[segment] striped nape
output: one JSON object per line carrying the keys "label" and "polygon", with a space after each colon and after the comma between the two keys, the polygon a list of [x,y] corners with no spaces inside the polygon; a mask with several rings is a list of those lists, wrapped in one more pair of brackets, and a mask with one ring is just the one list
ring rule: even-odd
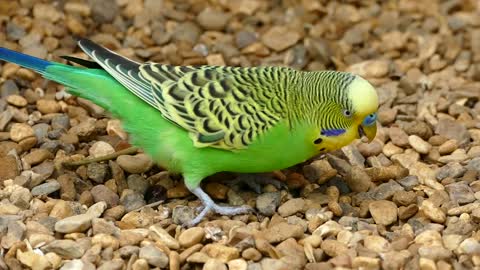
{"label": "striped nape", "polygon": [[[302,82],[295,88],[290,89],[289,94],[289,100],[292,104],[294,113],[289,114],[293,117],[292,121],[305,120],[312,124],[323,128],[328,131],[335,130],[346,130],[352,123],[348,117],[343,117],[342,110],[348,110],[352,113],[354,112],[353,105],[348,95],[348,87],[356,76],[349,73],[332,71],[320,71],[318,72],[302,72]],[[333,131],[326,133],[331,134],[337,134],[338,132]]]}

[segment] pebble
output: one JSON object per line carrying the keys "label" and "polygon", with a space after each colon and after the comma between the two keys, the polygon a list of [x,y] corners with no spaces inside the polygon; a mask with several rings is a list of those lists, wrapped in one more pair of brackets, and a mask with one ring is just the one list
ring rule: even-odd
{"label": "pebble", "polygon": [[36,102],[37,108],[40,112],[44,114],[57,113],[61,111],[61,107],[59,103],[54,100],[51,100],[41,99]]}
{"label": "pebble", "polygon": [[205,235],[205,232],[203,228],[199,227],[193,227],[184,231],[179,235],[178,240],[179,244],[183,247],[188,248],[197,244],[201,242]]}
{"label": "pebble", "polygon": [[9,95],[6,100],[9,104],[19,107],[25,107],[27,104],[27,100],[23,97],[19,95],[15,95],[15,94],[13,95]]}
{"label": "pebble", "polygon": [[452,202],[454,203],[463,204],[467,204],[472,202],[475,201],[475,197],[473,192],[471,188],[465,183],[461,182],[457,182],[457,183],[450,184],[446,186],[445,185],[446,190],[448,193]]}
{"label": "pebble", "polygon": [[126,155],[120,155],[117,159],[116,161],[121,168],[126,171],[130,173],[134,173],[139,174],[143,173],[147,171],[153,166],[153,162],[150,157],[149,157],[145,154],[138,154],[134,156]]}
{"label": "pebble", "polygon": [[452,139],[450,139],[439,146],[438,150],[441,155],[445,155],[450,154],[458,148],[458,144],[456,140]]}
{"label": "pebble", "polygon": [[103,185],[96,185],[91,189],[91,193],[95,202],[99,202],[104,201],[110,207],[112,207],[118,205],[119,201],[119,196],[114,192],[105,186]]}
{"label": "pebble", "polygon": [[409,137],[405,131],[398,127],[390,127],[388,133],[392,143],[397,146],[400,147],[405,147],[410,145],[409,141]]}
{"label": "pebble", "polygon": [[82,214],[74,216],[68,217],[67,217],[55,223],[55,231],[59,232],[60,233],[68,233],[83,232],[90,228],[91,226],[91,222],[93,218],[93,216],[86,214]]}
{"label": "pebble", "polygon": [[413,149],[414,148],[418,153],[423,154],[428,154],[432,148],[432,147],[429,143],[425,141],[420,137],[416,135],[410,135],[408,138],[409,143]]}
{"label": "pebble", "polygon": [[378,186],[373,190],[372,189],[373,194],[373,198],[376,200],[387,200],[392,198],[395,194],[404,190],[404,188],[394,180],[390,180],[389,182],[381,184]]}
{"label": "pebble", "polygon": [[46,245],[41,249],[47,252],[53,252],[65,259],[76,259],[82,257],[85,252],[85,251],[84,247],[80,244],[72,240],[54,240]]}
{"label": "pebble", "polygon": [[266,192],[268,193],[263,193],[259,195],[256,199],[256,207],[261,214],[267,216],[272,216],[275,212],[280,203],[280,198],[281,200],[280,193],[278,192]]}
{"label": "pebble", "polygon": [[153,236],[155,240],[159,241],[167,246],[168,248],[173,249],[177,249],[181,248],[179,242],[166,231],[158,225],[154,225],[149,227],[150,231],[155,233]]}
{"label": "pebble", "polygon": [[103,164],[95,162],[94,162],[87,164],[87,168],[86,173],[87,177],[97,183],[103,183],[109,172],[108,169],[109,168],[107,164]]}
{"label": "pebble", "polygon": [[168,260],[168,256],[162,251],[156,247],[152,244],[140,248],[139,254],[139,258],[144,259],[151,265],[156,267],[163,268],[167,267],[169,261]]}
{"label": "pebble", "polygon": [[217,243],[206,244],[202,249],[202,253],[203,252],[211,258],[214,258],[219,260],[223,262],[227,262],[240,257],[240,253],[238,249],[236,248],[230,247]]}
{"label": "pebble", "polygon": [[286,202],[279,207],[278,209],[278,213],[283,217],[285,217],[293,215],[303,210],[305,206],[305,200],[301,198],[294,198],[296,199],[291,199]]}
{"label": "pebble", "polygon": [[14,157],[5,155],[5,156],[0,155],[0,182],[4,181],[2,180],[13,179],[20,174],[18,169],[17,162],[17,161]]}
{"label": "pebble", "polygon": [[465,126],[455,121],[447,119],[440,119],[435,129],[435,133],[449,139],[452,139],[458,142],[460,145],[468,141],[470,138],[469,132]]}
{"label": "pebble", "polygon": [[440,208],[435,206],[433,202],[429,200],[424,200],[426,201],[423,201],[419,209],[424,213],[424,215],[434,222],[436,222],[442,224],[444,223],[446,219],[446,215]]}
{"label": "pebble", "polygon": [[274,26],[268,30],[261,38],[263,44],[267,46],[267,47],[276,51],[282,51],[292,46],[298,42],[301,37],[297,32],[291,30],[286,27],[282,26]]}
{"label": "pebble", "polygon": [[49,151],[45,149],[39,148],[41,149],[35,149],[28,154],[23,157],[23,159],[27,164],[32,165],[36,165],[40,163],[41,163],[47,159],[51,159],[53,158],[53,154]]}
{"label": "pebble", "polygon": [[347,69],[347,71],[361,76],[365,78],[379,78],[383,77],[388,74],[390,67],[390,61],[386,60],[368,60],[349,66]]}
{"label": "pebble", "polygon": [[324,240],[321,244],[321,248],[327,255],[331,257],[335,257],[343,254],[347,254],[348,248],[345,244],[340,242],[336,240],[326,239],[328,240]]}
{"label": "pebble", "polygon": [[115,153],[115,150],[109,143],[101,141],[96,141],[89,149],[89,155],[94,158],[99,157],[100,157]]}
{"label": "pebble", "polygon": [[283,222],[278,223],[272,226],[262,234],[262,237],[266,240],[271,243],[277,243],[285,240],[289,238],[298,238],[296,239],[303,237],[304,233],[304,228],[300,225],[294,225]]}
{"label": "pebble", "polygon": [[31,194],[34,196],[36,196],[47,195],[57,191],[60,190],[61,187],[58,181],[54,180],[51,180],[43,184],[36,186],[31,190]]}
{"label": "pebble", "polygon": [[225,28],[230,18],[228,14],[221,11],[209,8],[206,8],[200,12],[197,17],[197,21],[200,25],[201,26],[207,30],[220,31]]}
{"label": "pebble", "polygon": [[380,236],[376,235],[369,235],[364,238],[364,242],[365,248],[366,248],[373,251],[377,253],[381,253],[388,252],[390,249],[390,243],[384,238]]}
{"label": "pebble", "polygon": [[10,131],[10,137],[13,141],[18,142],[26,138],[30,137],[35,136],[34,129],[33,131],[32,127],[26,124],[20,123],[14,123],[11,128]]}
{"label": "pebble", "polygon": [[374,201],[369,204],[369,210],[372,216],[375,221],[375,223],[387,226],[391,224],[397,220],[397,211],[398,213],[397,207],[394,202],[383,200],[379,200],[381,201]]}

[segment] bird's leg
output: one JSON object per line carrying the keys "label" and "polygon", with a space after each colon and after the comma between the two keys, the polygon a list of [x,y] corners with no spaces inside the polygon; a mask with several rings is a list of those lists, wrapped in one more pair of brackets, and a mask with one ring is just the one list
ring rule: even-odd
{"label": "bird's leg", "polygon": [[234,185],[242,183],[245,184],[254,191],[259,194],[262,192],[262,186],[269,184],[270,184],[277,188],[278,189],[286,189],[287,187],[285,183],[281,181],[275,179],[264,174],[239,174],[235,179],[228,181],[230,185],[231,184]]}
{"label": "bird's leg", "polygon": [[248,213],[254,210],[249,206],[241,206],[237,207],[223,206],[218,205],[211,199],[209,195],[204,192],[198,185],[197,187],[189,189],[190,191],[200,199],[203,205],[203,209],[193,220],[189,222],[188,226],[190,227],[195,225],[199,223],[206,215],[210,210],[221,215],[233,216],[236,215]]}

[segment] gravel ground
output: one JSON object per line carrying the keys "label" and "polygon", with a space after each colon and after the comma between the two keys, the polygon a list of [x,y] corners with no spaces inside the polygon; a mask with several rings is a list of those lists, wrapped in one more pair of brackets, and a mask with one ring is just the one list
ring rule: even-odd
{"label": "gravel ground", "polygon": [[[284,182],[288,190],[265,184],[259,194],[239,185],[228,185],[219,181],[204,181],[205,190],[218,201],[236,205],[247,203],[256,208],[259,213],[230,218],[212,215],[196,227],[186,229],[176,224],[191,219],[199,201],[189,193],[179,177],[162,170],[140,151],[129,151],[105,161],[70,167],[61,166],[63,162],[107,155],[129,148],[128,137],[117,120],[111,119],[104,110],[85,100],[69,96],[63,87],[43,79],[30,71],[11,64],[0,65],[0,269],[147,269],[151,268],[256,270],[297,269],[465,269],[480,268],[480,179],[480,3],[474,0],[422,1],[351,1],[169,0],[109,0],[63,1],[10,0],[0,2],[0,45],[43,58],[60,61],[60,55],[84,56],[75,45],[74,36],[84,36],[139,61],[149,60],[178,65],[285,65],[304,70],[334,69],[355,72],[367,78],[377,87],[381,102],[378,137],[370,144],[357,142],[338,151],[297,166],[267,175]],[[232,175],[220,174],[210,180],[232,179]],[[287,147],[280,154],[288,154]]]}

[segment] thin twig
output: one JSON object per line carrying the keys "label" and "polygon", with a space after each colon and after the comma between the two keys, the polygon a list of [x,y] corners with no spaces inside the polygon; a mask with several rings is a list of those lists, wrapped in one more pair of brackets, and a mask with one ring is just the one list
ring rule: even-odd
{"label": "thin twig", "polygon": [[131,211],[131,212],[138,211],[139,211],[145,208],[150,207],[154,207],[159,205],[165,201],[161,200],[160,201],[154,202],[140,207]]}
{"label": "thin twig", "polygon": [[121,155],[128,155],[136,153],[139,149],[138,147],[132,147],[118,151],[114,153],[99,157],[91,158],[87,158],[77,161],[67,162],[63,162],[62,165],[64,166],[71,167],[84,165],[95,162],[99,162],[111,160],[116,158]]}

